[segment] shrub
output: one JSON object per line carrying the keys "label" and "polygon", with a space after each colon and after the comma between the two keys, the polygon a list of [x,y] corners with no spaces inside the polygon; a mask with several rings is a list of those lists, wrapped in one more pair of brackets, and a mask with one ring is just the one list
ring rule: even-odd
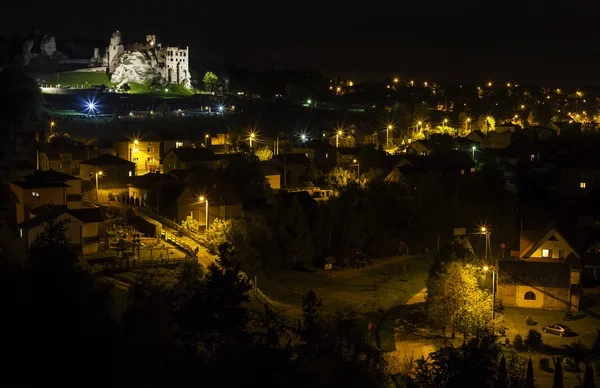
{"label": "shrub", "polygon": [[550,371],[550,360],[546,357],[542,357],[541,359],[540,357],[539,363],[538,365],[540,369],[546,371]]}
{"label": "shrub", "polygon": [[513,343],[513,348],[517,351],[518,351],[522,350],[524,346],[522,337],[518,334],[514,336]]}
{"label": "shrub", "polygon": [[524,345],[530,349],[533,350],[539,351],[542,347],[543,343],[542,338],[542,336],[540,332],[534,329],[530,329],[528,333],[524,342]]}
{"label": "shrub", "polygon": [[533,326],[537,324],[534,319],[530,316],[529,315],[526,319],[526,324],[529,326]]}
{"label": "shrub", "polygon": [[510,346],[510,342],[509,338],[505,338],[505,346],[508,347]]}

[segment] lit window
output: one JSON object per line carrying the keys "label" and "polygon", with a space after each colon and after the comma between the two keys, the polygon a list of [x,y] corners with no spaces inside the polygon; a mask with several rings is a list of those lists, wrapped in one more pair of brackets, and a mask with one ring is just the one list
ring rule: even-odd
{"label": "lit window", "polygon": [[133,162],[138,162],[139,160],[138,156],[137,158],[136,156],[134,159],[133,157]]}
{"label": "lit window", "polygon": [[148,162],[153,162],[156,160],[152,157],[149,157],[148,160]]}
{"label": "lit window", "polygon": [[581,188],[585,189],[586,187],[586,182],[580,182],[580,188]]}
{"label": "lit window", "polygon": [[148,148],[147,151],[148,153],[155,152],[155,148]]}
{"label": "lit window", "polygon": [[56,168],[58,169],[62,169],[62,165],[59,163],[57,163]]}
{"label": "lit window", "polygon": [[328,158],[328,153],[326,153],[325,157]]}
{"label": "lit window", "polygon": [[542,249],[542,256],[543,258],[547,258],[551,257],[551,251],[548,249]]}
{"label": "lit window", "polygon": [[133,172],[131,171],[129,171],[129,176],[130,178],[133,174]]}
{"label": "lit window", "polygon": [[23,230],[21,227],[19,231],[20,231],[20,238],[23,238]]}
{"label": "lit window", "polygon": [[36,199],[39,199],[40,197],[40,193],[38,192],[32,192],[32,197]]}
{"label": "lit window", "polygon": [[184,146],[183,143],[184,142],[176,142],[175,144],[176,148],[180,148]]}
{"label": "lit window", "polygon": [[536,300],[536,296],[534,292],[530,291],[529,291],[525,293],[524,298],[526,300]]}

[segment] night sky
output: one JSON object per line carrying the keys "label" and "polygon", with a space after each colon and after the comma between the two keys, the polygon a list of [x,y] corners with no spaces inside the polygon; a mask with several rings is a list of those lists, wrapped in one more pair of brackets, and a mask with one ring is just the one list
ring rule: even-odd
{"label": "night sky", "polygon": [[193,58],[208,62],[229,62],[255,70],[275,68],[316,69],[330,76],[340,75],[358,79],[376,79],[395,74],[408,78],[462,82],[489,80],[528,84],[577,86],[600,85],[600,29],[596,24],[600,8],[596,1],[546,2],[524,0],[520,2],[448,2],[440,7],[437,1],[420,1],[415,5],[391,5],[405,2],[346,2],[333,6],[318,2],[257,2],[233,0],[215,3],[162,1],[149,0],[124,7],[125,1],[43,2],[36,8],[31,0],[26,7],[4,9],[0,31],[1,36],[25,35],[35,28],[60,38],[72,36],[107,39],[116,28],[122,32],[125,43],[142,42],[146,33],[156,34],[160,42],[182,46],[189,45]]}

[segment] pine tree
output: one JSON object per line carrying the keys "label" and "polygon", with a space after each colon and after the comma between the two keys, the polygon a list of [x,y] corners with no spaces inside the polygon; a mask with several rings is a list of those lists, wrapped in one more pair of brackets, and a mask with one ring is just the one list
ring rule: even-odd
{"label": "pine tree", "polygon": [[508,388],[508,376],[506,364],[506,360],[504,356],[502,356],[499,366],[499,373],[498,378],[496,384],[496,388]]}
{"label": "pine tree", "polygon": [[527,365],[527,372],[526,379],[525,388],[533,388],[535,387],[534,382],[534,377],[533,366],[531,356],[530,358]]}
{"label": "pine tree", "polygon": [[555,368],[554,378],[552,388],[564,388],[563,379],[563,372],[561,362],[561,358],[554,360],[554,364]]}

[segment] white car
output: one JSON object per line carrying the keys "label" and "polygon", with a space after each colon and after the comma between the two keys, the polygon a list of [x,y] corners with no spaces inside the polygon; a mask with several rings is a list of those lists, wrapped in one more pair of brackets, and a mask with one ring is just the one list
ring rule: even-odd
{"label": "white car", "polygon": [[557,335],[561,337],[562,337],[569,334],[570,330],[566,325],[562,324],[552,324],[554,325],[550,325],[543,327],[543,332],[545,333],[549,333]]}

